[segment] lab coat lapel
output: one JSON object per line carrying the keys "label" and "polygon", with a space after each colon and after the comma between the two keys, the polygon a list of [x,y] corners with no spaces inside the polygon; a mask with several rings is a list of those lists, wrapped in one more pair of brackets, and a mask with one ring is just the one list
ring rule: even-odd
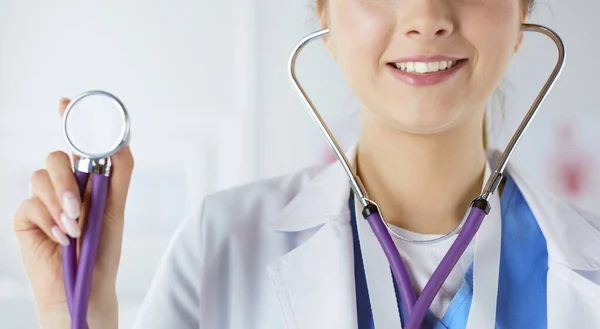
{"label": "lab coat lapel", "polygon": [[[568,268],[563,265],[549,259],[547,303],[548,329],[579,328],[597,328],[600,324],[600,312],[598,312],[600,303],[600,286],[582,275],[576,271]],[[600,272],[596,272],[597,277]]]}
{"label": "lab coat lapel", "polygon": [[352,253],[352,237],[348,226],[329,223],[323,226],[307,241],[267,267],[274,288],[278,297],[281,309],[288,329],[348,328],[356,328],[357,324]]}
{"label": "lab coat lapel", "polygon": [[[314,231],[312,235],[289,252],[268,265],[267,269],[288,329],[349,328],[357,328],[356,301],[353,266],[352,237],[349,220],[350,216],[347,204],[350,186],[348,178],[339,163],[333,163],[325,168],[322,172],[314,177],[268,226],[274,230],[293,235],[302,232],[309,234]],[[354,158],[355,147],[348,152],[349,160]]]}

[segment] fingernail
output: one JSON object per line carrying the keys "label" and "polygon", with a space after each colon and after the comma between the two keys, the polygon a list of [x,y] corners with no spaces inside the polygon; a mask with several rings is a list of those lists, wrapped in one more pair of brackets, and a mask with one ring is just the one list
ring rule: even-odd
{"label": "fingernail", "polygon": [[64,226],[67,234],[73,238],[77,238],[81,235],[81,230],[78,224],[75,220],[75,219],[71,218],[64,213],[64,212],[60,214],[60,219]]}
{"label": "fingernail", "polygon": [[61,245],[68,246],[69,244],[69,240],[66,235],[62,232],[58,226],[53,226],[51,230],[52,234],[57,242],[61,244]]}
{"label": "fingernail", "polygon": [[78,200],[72,192],[65,192],[63,195],[62,202],[62,206],[64,211],[68,217],[72,219],[76,219],[79,218],[80,214],[80,205]]}

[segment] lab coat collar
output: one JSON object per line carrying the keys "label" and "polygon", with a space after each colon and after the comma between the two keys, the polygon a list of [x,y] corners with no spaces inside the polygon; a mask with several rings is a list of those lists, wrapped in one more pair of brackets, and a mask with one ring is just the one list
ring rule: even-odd
{"label": "lab coat collar", "polygon": [[[505,174],[511,176],[522,193],[546,238],[550,257],[555,261],[573,269],[582,270],[600,270],[600,218],[596,215],[577,208],[561,199],[552,195],[544,189],[525,177],[522,173],[509,162],[506,169]],[[347,203],[350,186],[349,180],[341,165],[337,162],[328,165],[308,183],[268,226],[275,230],[287,232],[296,232],[314,228],[327,223],[346,223],[350,220]],[[502,153],[497,150],[491,150],[486,153],[490,167],[494,168]],[[354,162],[358,144],[354,144],[346,154],[351,164]]]}
{"label": "lab coat collar", "polygon": [[[337,160],[336,162],[327,165],[293,198],[267,226],[277,231],[292,232],[307,230],[332,221],[349,221],[349,211],[347,203],[350,191],[350,182],[341,164]],[[355,144],[345,153],[351,165],[353,165],[356,153],[357,145]]]}

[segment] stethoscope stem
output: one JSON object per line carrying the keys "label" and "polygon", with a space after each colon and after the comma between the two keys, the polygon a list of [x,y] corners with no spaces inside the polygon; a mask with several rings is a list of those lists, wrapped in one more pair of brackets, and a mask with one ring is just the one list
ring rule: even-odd
{"label": "stethoscope stem", "polygon": [[536,97],[530,108],[523,119],[508,143],[499,160],[493,173],[489,178],[484,189],[483,197],[488,199],[491,194],[495,193],[499,185],[509,160],[528,127],[529,127],[538,110],[550,91],[554,86],[559,75],[561,74],[565,64],[566,54],[564,43],[559,35],[549,28],[535,24],[522,24],[521,30],[525,32],[538,32],[550,38],[556,45],[558,53],[557,61],[553,70],[541,90]]}

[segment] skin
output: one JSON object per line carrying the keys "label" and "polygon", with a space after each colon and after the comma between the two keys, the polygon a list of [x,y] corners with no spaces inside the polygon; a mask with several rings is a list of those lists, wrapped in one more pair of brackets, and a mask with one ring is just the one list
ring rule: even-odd
{"label": "skin", "polygon": [[[331,0],[317,3],[322,27],[330,29],[330,34],[323,39],[326,49],[337,62],[348,84],[362,104],[362,134],[358,144],[357,171],[370,197],[379,204],[387,222],[414,232],[432,234],[445,234],[457,226],[471,200],[481,192],[485,162],[482,131],[486,102],[500,82],[512,58],[522,43],[521,23],[525,20],[527,9],[519,0]],[[453,78],[440,84],[429,86],[416,86],[398,80],[391,74],[387,64],[400,58],[417,54],[432,55],[440,54],[469,59],[466,66]]]}

